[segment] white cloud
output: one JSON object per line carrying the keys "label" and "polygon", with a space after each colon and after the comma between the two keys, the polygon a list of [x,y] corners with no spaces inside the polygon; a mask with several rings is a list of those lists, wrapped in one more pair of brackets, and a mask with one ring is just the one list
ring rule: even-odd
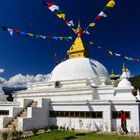
{"label": "white cloud", "polygon": [[129,71],[131,70],[126,69],[126,71],[128,78],[134,77],[134,75]]}
{"label": "white cloud", "polygon": [[4,71],[5,70],[0,68],[0,73],[3,73]]}
{"label": "white cloud", "polygon": [[36,82],[39,82],[47,80],[49,78],[48,75],[37,74],[34,78],[35,83]]}
{"label": "white cloud", "polygon": [[29,84],[36,82],[40,82],[47,81],[49,77],[49,73],[48,75],[37,74],[36,76],[30,75],[27,74],[27,75],[18,74],[12,77],[8,80],[6,81],[5,79],[4,84],[4,86],[11,87],[26,87],[28,83]]}

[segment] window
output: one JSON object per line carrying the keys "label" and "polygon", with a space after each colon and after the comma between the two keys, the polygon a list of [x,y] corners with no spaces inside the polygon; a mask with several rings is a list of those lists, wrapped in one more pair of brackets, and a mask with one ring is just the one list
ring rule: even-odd
{"label": "window", "polygon": [[102,118],[103,116],[102,112],[97,112],[96,114],[96,118]]}
{"label": "window", "polygon": [[65,112],[65,117],[69,117],[69,112]]}
{"label": "window", "polygon": [[[113,111],[112,114],[112,119],[120,119],[121,117],[121,112],[119,111]],[[126,115],[126,118],[129,119],[130,119],[130,111],[125,111]]]}
{"label": "window", "polygon": [[91,117],[91,113],[90,112],[86,112],[86,117],[89,118]]}
{"label": "window", "polygon": [[50,111],[50,117],[65,117],[80,118],[103,118],[103,112],[99,111],[98,113],[98,111],[92,112],[88,112],[74,111],[76,112],[69,111],[71,112],[65,111],[67,112],[63,111]]}
{"label": "window", "polygon": [[79,112],[75,112],[75,117],[79,117]]}
{"label": "window", "polygon": [[9,110],[0,110],[0,115],[9,115]]}
{"label": "window", "polygon": [[74,114],[74,112],[70,112],[70,115],[67,117],[71,116],[72,117],[76,116]]}
{"label": "window", "polygon": [[79,112],[81,117],[85,118],[83,117],[85,117],[85,113],[83,112]]}

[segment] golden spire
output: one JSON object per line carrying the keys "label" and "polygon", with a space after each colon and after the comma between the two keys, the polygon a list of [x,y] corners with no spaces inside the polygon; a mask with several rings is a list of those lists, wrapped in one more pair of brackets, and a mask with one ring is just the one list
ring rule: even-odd
{"label": "golden spire", "polygon": [[114,77],[115,73],[114,75],[114,70],[112,68],[112,71],[111,76]]}
{"label": "golden spire", "polygon": [[79,35],[75,40],[71,47],[67,52],[67,53],[69,57],[69,59],[76,58],[83,58],[88,57],[88,51],[87,51],[83,42],[83,40]]}
{"label": "golden spire", "polygon": [[124,62],[123,65],[122,71],[125,72],[126,72],[126,67]]}
{"label": "golden spire", "polygon": [[78,35],[71,47],[67,52],[67,53],[69,57],[69,59],[78,58],[83,58],[88,57],[88,51],[87,51],[85,46],[84,43],[83,38],[81,36],[83,31],[82,30],[81,26],[80,25],[80,20],[78,23],[77,31],[77,35]]}

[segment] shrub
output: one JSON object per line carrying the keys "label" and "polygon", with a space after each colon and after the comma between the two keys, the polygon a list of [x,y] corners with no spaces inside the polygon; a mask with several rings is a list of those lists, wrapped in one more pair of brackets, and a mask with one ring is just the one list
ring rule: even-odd
{"label": "shrub", "polygon": [[66,128],[68,132],[69,128],[69,127]]}
{"label": "shrub", "polygon": [[71,129],[74,133],[75,128],[71,128]]}
{"label": "shrub", "polygon": [[38,131],[38,129],[34,128],[32,130],[33,135],[36,135]]}
{"label": "shrub", "polygon": [[50,125],[49,128],[51,130],[57,130],[58,128],[58,126],[56,125]]}
{"label": "shrub", "polygon": [[18,138],[21,138],[21,135],[24,133],[22,131],[18,131]]}
{"label": "shrub", "polygon": [[44,129],[45,133],[48,129],[48,127],[45,127]]}
{"label": "shrub", "polygon": [[8,136],[8,132],[3,132],[2,135],[3,140],[7,140]]}
{"label": "shrub", "polygon": [[18,131],[15,130],[11,132],[11,135],[13,139],[17,139],[18,137]]}
{"label": "shrub", "polygon": [[65,126],[64,126],[62,128],[65,132]]}
{"label": "shrub", "polygon": [[54,125],[50,125],[49,128],[50,130],[54,130]]}
{"label": "shrub", "polygon": [[54,127],[56,131],[58,128],[58,126],[56,125]]}
{"label": "shrub", "polygon": [[59,129],[62,130],[63,128],[61,125]]}

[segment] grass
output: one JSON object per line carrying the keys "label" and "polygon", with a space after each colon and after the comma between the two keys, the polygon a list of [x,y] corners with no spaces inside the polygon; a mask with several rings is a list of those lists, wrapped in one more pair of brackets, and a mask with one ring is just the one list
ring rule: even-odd
{"label": "grass", "polygon": [[123,136],[111,135],[99,134],[89,133],[91,134],[77,133],[66,131],[54,131],[49,133],[48,133],[32,137],[24,139],[25,140],[140,140],[140,137],[135,137]]}

